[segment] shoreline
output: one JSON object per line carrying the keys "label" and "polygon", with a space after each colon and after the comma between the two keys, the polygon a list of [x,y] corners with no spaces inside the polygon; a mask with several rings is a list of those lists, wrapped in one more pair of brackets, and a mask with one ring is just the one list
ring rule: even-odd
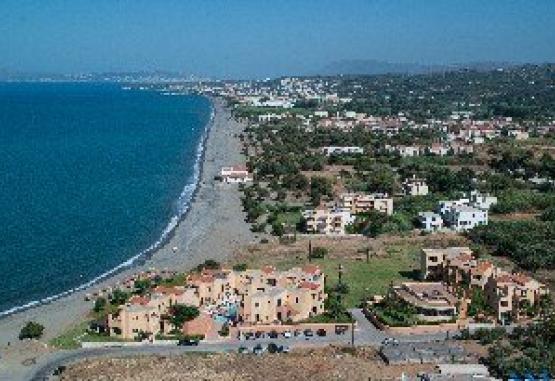
{"label": "shoreline", "polygon": [[[0,312],[0,322],[5,318],[28,310],[52,303],[69,295],[92,288],[116,276],[120,273],[143,265],[153,257],[159,249],[170,242],[176,229],[185,219],[198,192],[202,178],[207,142],[214,122],[216,111],[215,98],[204,96],[210,101],[210,118],[206,124],[202,135],[196,149],[196,158],[193,169],[193,181],[184,185],[183,189],[178,198],[180,204],[175,215],[172,216],[161,233],[157,241],[133,256],[90,280],[77,286],[53,295],[19,305]],[[187,189],[192,187],[192,191],[187,196]]]}
{"label": "shoreline", "polygon": [[[232,119],[222,100],[209,97],[212,104],[212,116],[206,128],[202,152],[198,162],[199,168],[197,184],[190,197],[188,208],[182,212],[182,217],[154,250],[133,260],[130,264],[90,285],[73,291],[47,303],[37,305],[0,317],[0,348],[5,346],[10,342],[14,348],[18,342],[17,336],[21,327],[28,321],[37,321],[46,327],[43,341],[47,341],[65,331],[83,319],[92,308],[93,302],[84,300],[85,295],[101,289],[117,285],[123,280],[136,273],[154,268],[158,270],[186,271],[206,259],[224,260],[232,254],[237,244],[252,242],[253,236],[244,220],[238,189],[234,187],[227,187],[214,180],[222,165],[244,162],[240,149],[240,143],[236,137],[243,129],[244,125]],[[174,247],[178,247],[177,252],[172,251]]]}

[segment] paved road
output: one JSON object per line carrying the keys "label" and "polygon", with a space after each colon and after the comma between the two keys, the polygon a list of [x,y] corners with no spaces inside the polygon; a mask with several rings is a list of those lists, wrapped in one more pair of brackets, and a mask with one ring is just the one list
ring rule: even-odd
{"label": "paved road", "polygon": [[[292,348],[326,346],[332,344],[342,344],[347,345],[351,344],[351,331],[347,331],[345,334],[322,337],[315,336],[308,339],[301,337],[271,339],[269,338],[239,341],[239,340],[224,341],[216,343],[201,343],[197,346],[190,347],[182,346],[164,346],[148,345],[140,347],[116,347],[92,349],[82,349],[56,352],[37,360],[36,364],[29,368],[26,374],[22,374],[20,380],[45,381],[58,366],[87,358],[100,357],[147,355],[177,355],[189,352],[217,352],[236,351],[242,346],[252,349],[258,343],[265,345],[271,342],[281,345],[286,345]],[[380,346],[384,338],[388,336],[376,328],[364,315],[360,309],[353,309],[349,311],[357,322],[354,334],[354,343],[358,346]],[[402,342],[418,342],[440,340],[447,338],[445,334],[427,334],[423,335],[396,335],[395,338]]]}

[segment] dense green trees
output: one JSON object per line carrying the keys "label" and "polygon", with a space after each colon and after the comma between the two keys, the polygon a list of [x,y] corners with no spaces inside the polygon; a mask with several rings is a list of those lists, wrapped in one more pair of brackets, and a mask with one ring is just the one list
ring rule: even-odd
{"label": "dense green trees", "polygon": [[507,256],[525,269],[535,270],[540,268],[545,269],[555,269],[555,225],[552,221],[547,222],[532,220],[527,221],[492,221],[486,226],[479,226],[469,232],[468,235],[473,242],[477,244],[483,244],[490,248],[494,255]]}

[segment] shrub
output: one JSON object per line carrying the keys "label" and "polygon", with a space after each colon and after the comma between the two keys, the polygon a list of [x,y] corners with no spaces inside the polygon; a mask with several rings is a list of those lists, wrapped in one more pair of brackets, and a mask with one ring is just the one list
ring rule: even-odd
{"label": "shrub", "polygon": [[243,263],[239,263],[241,264],[237,264],[233,265],[232,269],[235,271],[240,271],[240,272],[248,270],[247,269],[247,264]]}
{"label": "shrub", "polygon": [[314,247],[310,255],[310,258],[316,258],[321,259],[328,255],[328,249],[324,247]]}
{"label": "shrub", "polygon": [[34,322],[27,322],[27,323],[21,330],[19,334],[19,339],[22,340],[27,338],[32,339],[36,339],[40,338],[43,334],[44,330],[44,326],[38,323]]}
{"label": "shrub", "polygon": [[105,298],[101,297],[100,297],[96,299],[93,310],[98,313],[99,312],[103,311],[106,305],[107,305],[107,301]]}

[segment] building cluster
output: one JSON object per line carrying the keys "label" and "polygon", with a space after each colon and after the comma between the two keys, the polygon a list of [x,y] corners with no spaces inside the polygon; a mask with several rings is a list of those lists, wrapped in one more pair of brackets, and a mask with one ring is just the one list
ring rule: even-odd
{"label": "building cluster", "polygon": [[[276,324],[301,321],[324,312],[324,303],[326,296],[324,289],[324,275],[318,267],[313,265],[307,265],[301,268],[295,268],[285,271],[279,271],[270,266],[259,269],[249,269],[244,271],[222,270],[207,270],[189,275],[184,286],[175,286],[169,287],[157,286],[144,296],[134,296],[118,308],[116,313],[108,315],[107,322],[110,335],[132,340],[140,334],[152,336],[159,334],[168,334],[177,330],[187,334],[206,334],[206,332],[191,332],[190,328],[198,322],[188,322],[182,327],[175,327],[170,323],[171,307],[177,305],[185,305],[197,307],[201,310],[201,315],[196,320],[203,322],[213,320],[228,318],[242,325],[261,324]],[[208,331],[211,324],[196,324],[196,326],[205,326]]]}
{"label": "building cluster", "polygon": [[[421,275],[424,282],[406,284],[401,288],[402,292],[396,294],[408,303],[416,307],[421,316],[422,320],[448,320],[454,318],[457,313],[464,312],[472,302],[471,297],[473,289],[478,289],[483,292],[486,302],[494,314],[495,319],[502,323],[517,321],[523,317],[527,308],[537,306],[540,302],[540,298],[548,293],[547,286],[522,273],[510,273],[488,261],[477,259],[468,247],[450,247],[443,249],[423,249],[421,253]],[[454,296],[457,290],[462,290],[461,297]]]}
{"label": "building cluster", "polygon": [[456,200],[450,200],[440,201],[437,206],[435,212],[427,211],[418,213],[418,220],[422,228],[426,231],[430,232],[442,230],[444,227],[458,232],[469,230],[477,226],[488,224],[488,209],[497,203],[497,198],[493,196],[482,194],[476,191],[471,191],[468,198],[463,198]]}
{"label": "building cluster", "polygon": [[389,215],[393,215],[393,199],[386,194],[376,193],[371,194],[357,193],[341,193],[335,202],[328,205],[322,205],[314,209],[308,209],[303,211],[302,215],[305,221],[306,229],[307,233],[314,233],[328,235],[344,235],[347,231],[347,227],[355,222],[357,215],[375,211]]}

